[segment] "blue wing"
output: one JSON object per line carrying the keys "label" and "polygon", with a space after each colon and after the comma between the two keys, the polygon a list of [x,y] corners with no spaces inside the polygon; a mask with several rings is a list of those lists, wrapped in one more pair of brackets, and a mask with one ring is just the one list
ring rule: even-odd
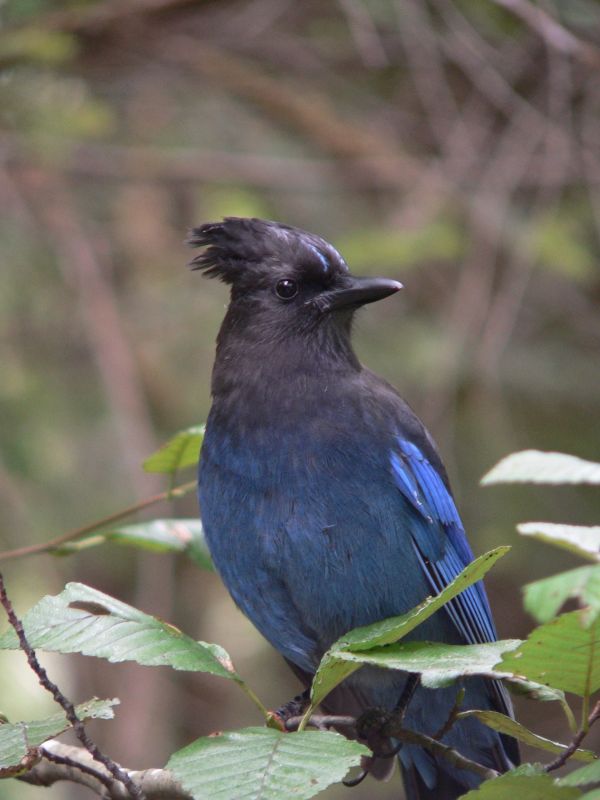
{"label": "blue wing", "polygon": [[[432,590],[438,594],[474,559],[452,496],[439,473],[416,445],[398,436],[398,449],[391,454],[392,473],[398,488],[418,514],[420,525],[415,525],[411,533],[414,549]],[[447,604],[446,609],[467,643],[472,644],[494,641],[497,637],[484,585],[480,582],[467,589]]]}

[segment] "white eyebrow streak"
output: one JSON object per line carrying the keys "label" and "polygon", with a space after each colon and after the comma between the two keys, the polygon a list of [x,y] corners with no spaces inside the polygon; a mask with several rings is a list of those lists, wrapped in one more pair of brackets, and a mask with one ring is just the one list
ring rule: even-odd
{"label": "white eyebrow streak", "polygon": [[313,251],[323,266],[324,272],[327,274],[330,268],[330,263],[327,257],[322,253],[314,245],[308,244],[309,248]]}

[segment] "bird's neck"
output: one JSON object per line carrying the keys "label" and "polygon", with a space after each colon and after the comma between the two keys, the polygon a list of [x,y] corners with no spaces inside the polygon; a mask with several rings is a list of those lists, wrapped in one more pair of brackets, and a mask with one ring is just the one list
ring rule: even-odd
{"label": "bird's neck", "polygon": [[242,393],[247,402],[267,403],[281,393],[306,392],[307,388],[330,385],[332,381],[361,371],[362,367],[351,346],[349,330],[334,323],[320,326],[309,331],[261,329],[257,324],[241,327],[239,321],[232,321],[226,317],[217,341],[217,351],[212,381],[212,391],[214,399],[225,398],[230,395]]}

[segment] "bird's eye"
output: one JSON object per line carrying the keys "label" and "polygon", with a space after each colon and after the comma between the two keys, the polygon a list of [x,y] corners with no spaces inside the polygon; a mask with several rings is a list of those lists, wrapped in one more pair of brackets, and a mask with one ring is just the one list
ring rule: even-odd
{"label": "bird's eye", "polygon": [[297,282],[291,279],[283,279],[278,281],[275,287],[275,291],[278,297],[285,300],[290,300],[296,296],[298,292],[298,286]]}

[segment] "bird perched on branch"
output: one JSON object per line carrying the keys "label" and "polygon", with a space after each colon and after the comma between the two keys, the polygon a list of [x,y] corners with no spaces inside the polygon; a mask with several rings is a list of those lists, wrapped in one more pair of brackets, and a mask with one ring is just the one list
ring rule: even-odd
{"label": "bird perched on branch", "polygon": [[[200,460],[199,495],[203,524],[214,563],[238,606],[308,686],[327,647],[349,630],[406,612],[431,594],[440,592],[473,558],[438,452],[424,425],[392,387],[360,364],[349,340],[356,309],[396,293],[402,285],[391,279],[353,277],[340,254],[320,237],[279,223],[257,219],[230,218],[193,229],[189,243],[203,249],[190,266],[231,286],[231,299],[218,337],[212,384],[212,402]],[[485,589],[476,583],[412,632],[413,639],[472,645],[497,638]],[[398,754],[408,800],[451,800],[479,784],[482,779],[415,745],[405,745]],[[331,693],[324,704],[329,713],[358,715],[369,707],[395,708],[407,684],[408,674],[364,666]],[[515,741],[468,717],[454,725],[442,740],[470,759],[503,772],[519,760]],[[456,686],[434,690],[417,687],[404,716],[406,726],[431,736],[442,728],[456,700]],[[464,708],[493,709],[510,714],[510,703],[499,684],[476,677],[465,681]],[[373,765],[373,772],[386,771],[389,761]]]}

